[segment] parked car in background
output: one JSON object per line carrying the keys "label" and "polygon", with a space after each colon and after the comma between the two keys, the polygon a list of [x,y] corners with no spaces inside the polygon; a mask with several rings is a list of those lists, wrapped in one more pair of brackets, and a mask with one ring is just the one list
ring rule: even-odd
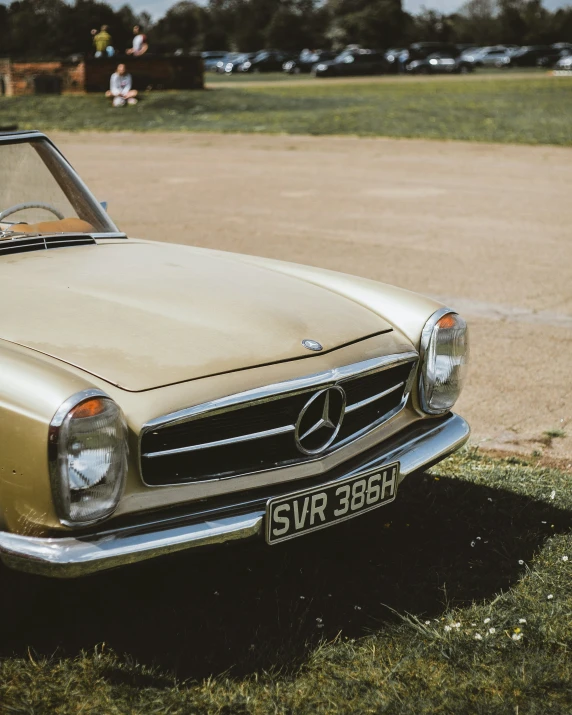
{"label": "parked car in background", "polygon": [[475,68],[480,67],[488,67],[503,68],[510,65],[510,59],[512,54],[516,48],[503,45],[489,46],[472,51],[465,52],[461,55],[464,61],[471,63]]}
{"label": "parked car in background", "polygon": [[[50,576],[73,577],[196,547],[217,547],[241,539],[264,539],[268,547],[391,506],[403,479],[436,463],[464,444],[470,435],[466,421],[452,411],[464,384],[468,355],[467,324],[458,313],[431,298],[374,281],[319,268],[177,244],[133,240],[121,232],[54,145],[40,132],[0,133],[0,165],[10,167],[0,190],[0,296],[5,307],[0,326],[0,558],[12,568]],[[349,533],[332,534],[332,544]],[[379,515],[379,529],[388,516]]]}
{"label": "parked car in background", "polygon": [[298,58],[287,60],[283,65],[283,71],[289,74],[310,73],[314,65],[320,62],[324,62],[334,59],[337,53],[325,50],[319,50],[315,51],[303,51]]}
{"label": "parked car in background", "polygon": [[253,52],[251,53],[235,53],[230,57],[226,57],[223,62],[221,69],[219,71],[226,74],[231,74],[239,72],[243,64],[255,57],[257,53]]}
{"label": "parked car in background", "polygon": [[446,74],[461,73],[465,74],[474,71],[474,65],[470,62],[466,61],[459,57],[455,57],[448,53],[444,52],[438,52],[430,55],[426,59],[413,60],[406,65],[406,72],[413,74]]}
{"label": "parked car in background", "polygon": [[554,70],[561,70],[572,71],[572,54],[562,57],[555,63]]}
{"label": "parked car in background", "polygon": [[239,66],[238,70],[241,72],[249,72],[253,73],[262,72],[276,72],[281,71],[285,62],[293,57],[290,54],[279,50],[262,50],[250,59],[248,59]]}
{"label": "parked car in background", "polygon": [[460,56],[460,52],[456,45],[450,43],[434,42],[418,42],[410,45],[408,49],[408,58],[407,62],[423,59],[434,53],[446,53],[454,57]]}
{"label": "parked car in background", "polygon": [[385,51],[384,56],[387,63],[387,72],[393,74],[400,72],[399,57],[404,53],[408,55],[407,48],[399,48],[391,48]]}
{"label": "parked car in background", "polygon": [[215,65],[216,66],[212,69],[218,73],[225,73],[225,68],[228,62],[231,62],[240,55],[240,53],[234,52],[229,52],[224,55]]}
{"label": "parked car in background", "polygon": [[200,53],[203,60],[204,71],[214,71],[216,68],[218,63],[227,55],[227,51],[205,51]]}
{"label": "parked car in background", "polygon": [[524,46],[510,54],[509,67],[535,67],[540,59],[545,58],[553,57],[555,61],[559,58],[559,51],[549,46]]}
{"label": "parked car in background", "polygon": [[572,55],[572,48],[556,48],[555,49],[553,45],[552,51],[548,54],[541,56],[537,61],[537,66],[541,68],[550,68],[555,66],[558,61],[562,58]]}
{"label": "parked car in background", "polygon": [[325,62],[320,62],[313,67],[312,74],[317,77],[374,75],[387,73],[389,65],[383,54],[372,50],[361,49],[359,50],[346,50],[332,60]]}

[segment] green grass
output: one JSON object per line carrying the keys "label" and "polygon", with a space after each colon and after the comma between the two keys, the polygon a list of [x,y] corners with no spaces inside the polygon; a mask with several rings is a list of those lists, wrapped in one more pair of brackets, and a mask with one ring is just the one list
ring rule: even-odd
{"label": "green grass", "polygon": [[147,94],[137,106],[115,109],[101,96],[24,97],[0,99],[0,125],[16,122],[23,128],[37,128],[45,130],[136,130],[241,132],[411,137],[539,144],[572,145],[572,81],[568,78],[543,77],[530,79],[446,78],[424,81],[408,78],[399,82],[313,84],[302,80],[294,86],[236,86],[198,92],[158,92]]}
{"label": "green grass", "polygon": [[206,553],[185,555],[75,582],[53,582],[2,572],[0,643],[0,712],[5,713],[175,713],[262,714],[399,713],[563,714],[572,712],[572,495],[569,475],[515,458],[499,461],[467,451],[435,467],[430,474],[410,477],[403,483],[395,503],[350,522],[271,548],[257,542]]}
{"label": "green grass", "polygon": [[211,72],[206,72],[204,77],[206,85],[215,84],[221,82],[234,82],[238,83],[245,82],[274,82],[306,80],[314,81],[310,73],[290,74],[283,72],[255,73],[244,73],[238,72],[231,74],[222,74]]}

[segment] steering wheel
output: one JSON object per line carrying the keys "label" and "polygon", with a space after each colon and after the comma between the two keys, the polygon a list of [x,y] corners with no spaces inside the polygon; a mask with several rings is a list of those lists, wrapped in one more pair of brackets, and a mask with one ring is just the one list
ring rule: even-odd
{"label": "steering wheel", "polygon": [[63,220],[64,216],[59,210],[46,203],[40,202],[28,202],[16,205],[15,205],[6,209],[0,213],[0,222],[11,215],[22,210],[35,208],[44,209],[54,214],[58,219]]}

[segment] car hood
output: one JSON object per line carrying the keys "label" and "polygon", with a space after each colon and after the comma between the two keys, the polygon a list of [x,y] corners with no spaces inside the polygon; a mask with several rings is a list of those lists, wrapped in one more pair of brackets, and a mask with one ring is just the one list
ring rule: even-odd
{"label": "car hood", "polygon": [[139,391],[220,373],[313,355],[300,344],[305,337],[319,341],[327,351],[377,333],[390,330],[391,326],[375,313],[345,297],[302,280],[244,262],[229,254],[169,244],[127,240],[5,256],[0,261],[0,294],[4,307],[0,321],[0,337],[69,363],[125,389]]}

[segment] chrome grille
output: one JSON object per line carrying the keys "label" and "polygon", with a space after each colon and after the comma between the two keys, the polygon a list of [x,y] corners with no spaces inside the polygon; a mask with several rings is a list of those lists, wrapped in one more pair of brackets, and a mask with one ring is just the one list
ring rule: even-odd
{"label": "chrome grille", "polygon": [[[417,361],[417,353],[410,352],[371,360],[318,375],[227,398],[152,421],[142,431],[140,444],[142,477],[145,483],[152,486],[170,485],[232,477],[289,466],[322,457],[361,437],[393,416],[404,406],[410,389]],[[346,395],[346,408],[341,428],[332,444],[318,456],[309,456],[301,453],[294,438],[295,426],[302,410],[314,393],[333,385],[342,387]]]}

